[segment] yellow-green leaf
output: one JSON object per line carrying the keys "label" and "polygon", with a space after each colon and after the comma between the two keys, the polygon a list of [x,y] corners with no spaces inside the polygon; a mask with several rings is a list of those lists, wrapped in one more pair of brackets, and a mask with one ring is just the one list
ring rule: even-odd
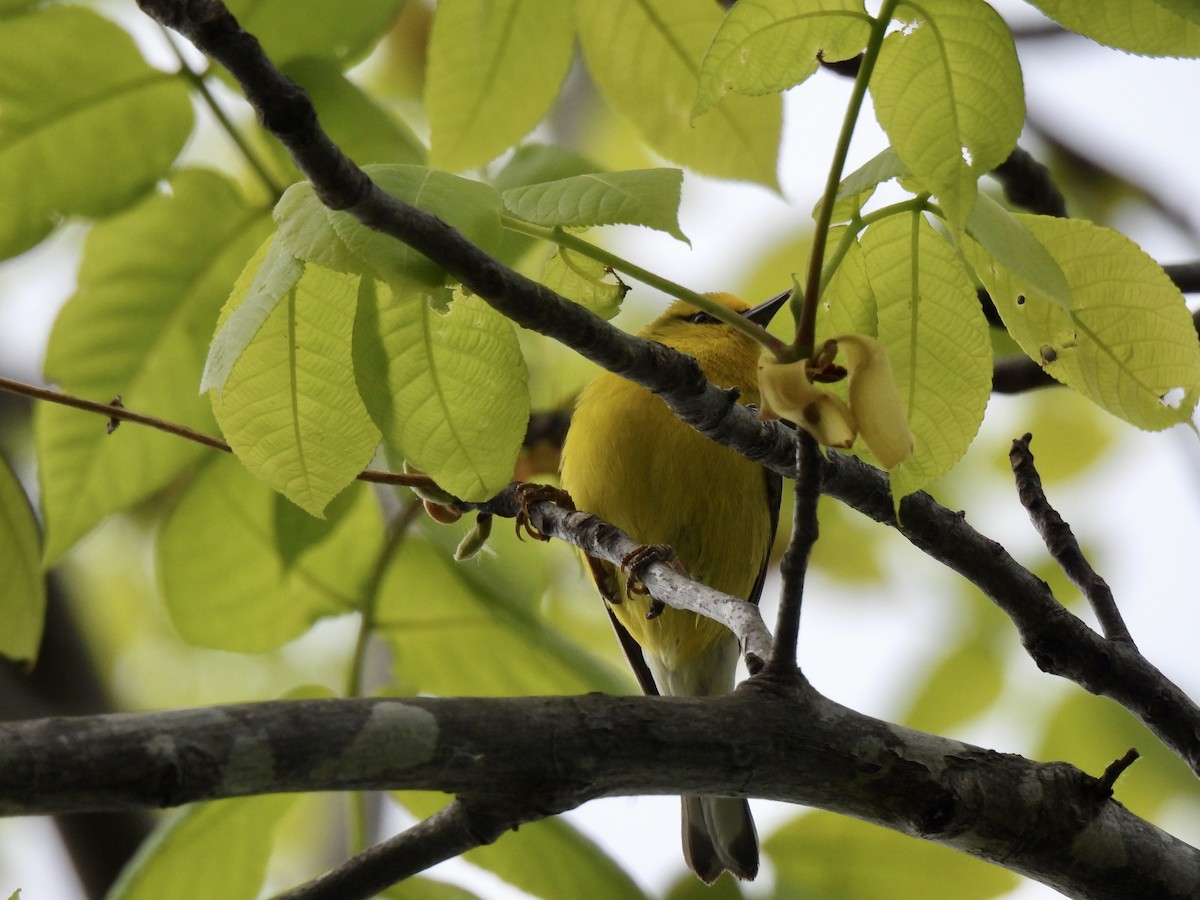
{"label": "yellow-green leaf", "polygon": [[795,819],[770,835],[763,843],[763,850],[775,867],[779,896],[835,898],[842,900],[987,900],[1007,893],[1018,885],[1018,875],[951,849],[844,816],[812,811]]}
{"label": "yellow-green leaf", "polygon": [[579,304],[606,319],[610,319],[619,312],[628,287],[619,281],[610,280],[610,271],[604,264],[560,246],[547,261],[540,278],[541,282],[556,293]]}
{"label": "yellow-green leaf", "polygon": [[309,95],[318,113],[321,125],[339,147],[359,164],[380,163],[421,164],[425,161],[426,149],[414,132],[390,111],[379,104],[360,87],[346,77],[334,62],[321,57],[303,57],[284,67],[285,74],[297,81]]}
{"label": "yellow-green leaf", "polygon": [[1054,258],[1066,276],[1072,299],[1067,312],[969,240],[962,245],[980,280],[984,283],[1009,331],[1025,352],[1057,379],[1075,388],[1107,411],[1143,429],[1156,430],[1189,420],[1200,396],[1200,342],[1183,297],[1161,268],[1134,243],[1115,231],[1080,220],[1018,214],[1017,218]]}
{"label": "yellow-green leaf", "polygon": [[955,643],[930,671],[915,696],[907,713],[899,720],[908,726],[937,734],[947,734],[960,725],[987,711],[999,698],[1004,686],[1004,660],[991,641],[981,638],[972,638],[960,643]]}
{"label": "yellow-green leaf", "polygon": [[0,259],[12,256],[38,243],[62,216],[103,216],[125,207],[163,177],[192,129],[193,117],[185,82],[148,66],[127,33],[107,19],[77,5],[57,5],[5,20],[0,31],[0,193],[4,200],[4,214],[0,216]]}
{"label": "yellow-green leaf", "polygon": [[473,576],[479,563],[456,564],[425,540],[407,540],[388,569],[377,597],[376,623],[393,650],[393,675],[402,691],[450,695],[504,696],[595,691],[622,692],[627,687],[613,669],[545,622],[538,608],[537,596],[495,580]]}
{"label": "yellow-green leaf", "polygon": [[967,233],[1002,265],[1065,310],[1070,308],[1070,289],[1060,266],[1041,244],[1024,226],[1018,218],[986,194],[981,193],[967,225]]}
{"label": "yellow-green leaf", "polygon": [[1032,4],[1067,28],[1105,45],[1135,53],[1153,56],[1177,56],[1192,57],[1200,55],[1200,8],[1191,0],[1029,0]]}
{"label": "yellow-green leaf", "polygon": [[227,5],[244,28],[259,39],[272,60],[281,65],[303,57],[322,57],[333,61],[345,68],[362,59],[370,49],[386,32],[400,10],[403,0],[355,0],[351,14],[342,4],[319,0],[232,0]]}
{"label": "yellow-green leaf", "polygon": [[861,0],[740,0],[725,16],[703,58],[694,115],[702,115],[730,91],[752,95],[780,92],[801,83],[816,71],[820,59],[831,62],[851,58],[862,50],[870,33],[871,23]]}
{"label": "yellow-green leaf", "polygon": [[920,213],[892,216],[867,228],[861,241],[870,283],[877,305],[879,339],[885,345],[915,440],[915,454],[890,472],[894,499],[925,487],[946,472],[961,458],[977,432],[990,395],[992,364],[987,325],[971,282],[955,253]]}
{"label": "yellow-green leaf", "polygon": [[[212,172],[186,168],[172,178],[169,192],[155,193],[127,212],[97,224],[87,238],[75,292],[58,316],[46,351],[46,377],[72,393],[105,403],[120,395],[126,406],[215,435],[216,429],[207,401],[197,392],[206,346],[231,283],[271,225],[265,210],[251,208],[228,180]],[[128,422],[108,435],[103,416],[48,404],[35,411],[42,507],[46,525],[46,560],[52,562],[106,516],[125,509],[158,491],[209,449],[174,436]]]}
{"label": "yellow-green leaf", "polygon": [[[356,390],[351,348],[359,277],[309,264],[262,324],[232,367],[222,389],[212,393],[213,410],[225,436],[237,457],[258,477],[314,516],[321,516],[326,505],[369,463],[380,437]],[[244,298],[233,296],[229,306],[234,309]]]}
{"label": "yellow-green leaf", "polygon": [[4,585],[0,593],[0,654],[12,660],[32,662],[36,659],[41,640],[45,614],[45,584],[40,563],[40,538],[36,519],[22,486],[4,459],[0,456],[0,585]]}
{"label": "yellow-green leaf", "polygon": [[713,114],[691,122],[702,57],[722,19],[718,4],[685,0],[578,0],[575,7],[581,46],[592,77],[608,101],[632,122],[649,146],[664,157],[702,173],[718,177],[749,180],[775,187],[777,159],[782,120],[780,97],[728,97]]}
{"label": "yellow-green leaf", "polygon": [[[859,212],[879,184],[908,174],[907,170],[893,149],[889,146],[843,179],[836,191],[832,222],[847,222]],[[817,217],[820,201],[813,209],[813,218]]]}
{"label": "yellow-green leaf", "polygon": [[529,404],[525,365],[513,325],[478,297],[459,297],[445,314],[432,307],[426,287],[396,279],[389,286],[363,278],[354,337],[355,369],[362,398],[386,440],[418,469],[431,475],[442,488],[465,500],[487,500],[510,481],[528,420]]}
{"label": "yellow-green leaf", "polygon": [[238,461],[224,455],[214,458],[192,479],[165,521],[157,544],[157,565],[164,603],[178,634],[190,644],[238,652],[255,653],[274,649],[303,633],[319,618],[358,609],[382,542],[380,511],[369,490],[360,484],[349,488],[356,494],[350,509],[334,521],[324,521],[324,535],[285,559],[280,547],[290,541],[277,535],[276,494],[251,476]]}
{"label": "yellow-green leaf", "polygon": [[161,823],[123,870],[118,881],[107,896],[109,900],[161,900],[168,897],[187,897],[196,900],[254,900],[262,888],[274,839],[276,826],[295,801],[296,795],[280,794],[260,797],[231,799],[193,805],[172,813]]}
{"label": "yellow-green leaf", "polygon": [[[381,189],[404,201],[438,216],[456,228],[468,239],[486,251],[495,246],[500,236],[500,196],[490,185],[419,166],[397,165],[371,165],[363,168]],[[349,214],[321,209],[332,229],[334,237],[318,227],[319,219],[311,208],[320,201],[310,191],[296,190],[297,204],[305,206],[308,225],[303,236],[310,248],[323,249],[339,241],[358,263],[359,270],[373,272],[382,279],[400,278],[430,286],[440,285],[447,279],[441,269],[421,254],[388,235],[371,230]],[[301,244],[289,244],[298,257],[312,260],[301,251]],[[281,222],[281,236],[284,232],[282,202],[275,215]],[[343,265],[330,266],[340,270]]]}
{"label": "yellow-green leaf", "polygon": [[682,241],[688,242],[678,225],[678,213],[684,173],[677,169],[658,168],[643,170],[583,174],[555,181],[518,187],[504,192],[502,199],[506,210],[517,218],[543,226],[584,227],[615,224],[633,224],[660,230]]}
{"label": "yellow-green leaf", "polygon": [[218,320],[216,333],[210,345],[200,383],[200,391],[223,389],[233,367],[283,297],[294,289],[305,269],[304,264],[294,256],[283,241],[272,234],[245,265],[233,288]]}
{"label": "yellow-green leaf", "polygon": [[978,176],[1004,161],[1015,146],[1024,121],[1023,84],[1011,33],[999,15],[982,0],[934,0],[920,4],[918,18],[914,7],[903,5],[900,14],[914,16],[908,27],[886,36],[870,85],[877,116],[899,157],[925,189],[937,196],[953,229],[963,229],[975,203]]}
{"label": "yellow-green leaf", "polygon": [[444,0],[437,5],[430,39],[425,96],[431,131],[430,163],[442,169],[458,171],[487,163],[529,133],[549,109],[569,69],[575,48],[572,4],[561,0]]}

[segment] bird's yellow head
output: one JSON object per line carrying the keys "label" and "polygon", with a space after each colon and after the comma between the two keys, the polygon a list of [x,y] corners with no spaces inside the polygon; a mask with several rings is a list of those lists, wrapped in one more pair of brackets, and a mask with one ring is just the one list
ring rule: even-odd
{"label": "bird's yellow head", "polygon": [[[762,348],[748,336],[683,300],[676,300],[641,332],[641,336],[658,342],[695,358],[708,380],[721,387],[737,387],[741,393],[742,402],[757,405],[759,401],[757,382],[757,362]],[[764,327],[788,298],[786,292],[753,309],[742,299],[728,293],[705,293],[706,297]]]}

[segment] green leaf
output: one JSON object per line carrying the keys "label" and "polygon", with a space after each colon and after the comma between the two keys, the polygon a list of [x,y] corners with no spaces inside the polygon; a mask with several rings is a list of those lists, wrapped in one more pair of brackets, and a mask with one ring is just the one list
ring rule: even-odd
{"label": "green leaf", "polygon": [[23,488],[6,461],[0,456],[0,585],[4,585],[0,593],[0,654],[12,660],[32,662],[36,660],[41,641],[45,612],[45,584],[40,563],[40,539],[36,518]]}
{"label": "green leaf", "polygon": [[331,213],[321,202],[309,182],[298,182],[286,189],[273,210],[273,216],[278,226],[279,256],[268,269],[270,289],[261,301],[264,305],[277,300],[290,286],[286,280],[291,274],[288,259],[289,255],[299,261],[313,263],[332,270],[352,274],[361,274],[368,270],[368,266],[352,252],[337,234],[330,219]]}
{"label": "green leaf", "polygon": [[1033,5],[1068,29],[1088,37],[1102,44],[1134,53],[1153,56],[1200,56],[1200,7],[1190,0],[1069,0],[1029,0]]}
{"label": "green leaf", "polygon": [[730,91],[752,95],[781,92],[803,82],[817,70],[820,59],[831,62],[852,58],[864,48],[871,30],[871,21],[859,0],[741,0],[726,15],[705,54],[700,71],[698,94],[693,112],[697,116],[706,112]]}
{"label": "green leaf", "polygon": [[571,4],[557,0],[445,0],[437,5],[429,44],[425,102],[431,130],[431,164],[456,172],[486,163],[527,135],[549,110],[570,67],[574,49],[574,24]]}
{"label": "green leaf", "polygon": [[1152,431],[1189,421],[1200,394],[1200,350],[1196,330],[1182,295],[1158,265],[1129,239],[1112,230],[1079,220],[1019,215],[1017,219],[1059,264],[1071,288],[1071,310],[1065,311],[968,240],[963,242],[964,253],[990,294],[1006,326],[1023,350],[1058,380],[1075,388],[1107,411],[1139,427]]}
{"label": "green leaf", "polygon": [[890,217],[867,228],[861,241],[870,282],[877,304],[878,338],[886,347],[915,441],[915,455],[890,472],[894,500],[930,485],[961,458],[977,432],[990,395],[992,367],[988,328],[972,284],[956,254],[919,213]]}
{"label": "green leaf", "polygon": [[847,817],[824,812],[812,812],[800,816],[771,834],[762,844],[776,871],[778,895],[793,897],[835,897],[839,900],[986,900],[1006,894],[1019,884],[1018,875],[951,849]]}
{"label": "green leaf", "polygon": [[[351,351],[359,277],[309,265],[262,324],[233,366],[222,389],[212,394],[213,411],[234,453],[255,475],[314,516],[321,516],[326,505],[369,463],[380,437],[357,392]],[[242,298],[230,298],[234,309]]]}
{"label": "green leaf", "polygon": [[681,169],[659,169],[584,174],[555,181],[509,189],[502,196],[505,209],[517,218],[543,226],[584,227],[617,224],[638,225],[662,231],[686,243],[690,243],[679,227],[678,214],[683,178]]}
{"label": "green leaf", "polygon": [[[879,184],[907,175],[908,171],[892,148],[888,147],[843,179],[836,191],[832,222],[847,222],[857,215]],[[817,218],[820,202],[813,209],[813,217]]]}
{"label": "green leaf", "polygon": [[[557,180],[602,171],[592,161],[562,146],[535,144],[527,144],[517,148],[504,166],[492,180],[493,186],[502,193],[514,188]],[[493,255],[506,264],[515,265],[528,250],[542,242],[530,236],[505,228],[502,233],[501,240]]]}
{"label": "green leaf", "polygon": [[624,692],[627,686],[612,669],[543,621],[536,595],[513,589],[497,580],[479,577],[476,562],[456,564],[425,540],[409,538],[389,566],[379,590],[376,617],[380,632],[393,649],[393,674],[403,691],[444,695],[474,695],[501,696],[595,691]]}
{"label": "green leaf", "polygon": [[[561,818],[551,818],[529,823],[507,834],[494,844],[479,847],[463,854],[466,861],[496,874],[507,883],[532,896],[549,900],[586,895],[589,900],[646,900],[647,896],[615,861],[591,840]],[[396,795],[397,800],[424,819],[446,805],[446,795],[427,792],[405,792]],[[580,885],[586,885],[586,891],[581,894]]]}
{"label": "green leaf", "polygon": [[4,21],[0,33],[0,110],[0,196],[5,198],[5,213],[0,218],[0,260],[36,245],[64,215],[104,216],[127,206],[165,174],[192,129],[192,108],[183,81],[148,67],[129,36],[115,24],[88,10],[74,5],[50,7]]}
{"label": "green leaf", "polygon": [[1023,84],[1011,33],[999,15],[982,0],[934,0],[920,4],[921,17],[909,27],[886,36],[870,86],[877,116],[901,160],[925,189],[937,196],[954,231],[963,229],[975,203],[978,176],[1005,160],[1015,146],[1024,122]]}
{"label": "green leaf", "polygon": [[[296,184],[287,190],[274,210],[281,241],[297,258],[342,272],[371,273],[384,280],[403,279],[432,289],[443,284],[447,278],[440,268],[422,255],[396,239],[365,227],[349,214],[327,210],[307,184]],[[403,201],[434,214],[458,229],[466,238],[487,251],[498,243],[500,234],[500,195],[489,185],[419,166],[384,164],[363,167],[379,187]]]}
{"label": "green leaf", "polygon": [[956,642],[931,670],[914,698],[908,711],[900,720],[908,726],[936,734],[950,734],[952,730],[987,711],[999,698],[1004,686],[1004,660],[990,640],[976,638],[961,642]]}
{"label": "green leaf", "polygon": [[703,55],[722,18],[717,4],[684,0],[578,0],[575,6],[581,46],[592,77],[607,101],[632,122],[649,146],[664,157],[710,176],[754,181],[776,188],[776,170],[782,118],[780,97],[734,96],[718,106],[713,115],[691,122],[697,82]]}
{"label": "green leaf", "polygon": [[200,391],[222,390],[235,364],[281,300],[294,289],[304,271],[304,264],[294,257],[282,241],[273,235],[264,242],[243,268],[218,321],[216,334],[209,349],[200,383]]}
{"label": "green leaf", "polygon": [[1066,278],[1060,266],[1035,237],[1029,232],[1018,218],[986,194],[980,193],[967,225],[967,232],[1001,266],[1010,270],[1019,278],[1065,310],[1070,308],[1071,297]]}
{"label": "green leaf", "polygon": [[342,4],[318,0],[233,0],[226,4],[242,26],[261,42],[268,56],[277,64],[285,64],[302,57],[323,57],[335,62],[344,69],[361,60],[386,32],[399,13],[403,0],[355,0],[351,15]]}
{"label": "green leaf", "polygon": [[446,315],[432,308],[422,287],[393,280],[392,285],[374,284],[363,278],[354,337],[355,368],[360,394],[386,441],[449,492],[461,499],[483,501],[509,483],[528,421],[529,409],[526,368],[512,323],[475,296],[456,299]]}
{"label": "green leaf", "polygon": [[560,246],[547,261],[540,278],[541,282],[556,293],[583,306],[605,319],[610,319],[619,312],[628,287],[619,281],[605,281],[612,274],[604,264]]}
{"label": "green leaf", "polygon": [[295,802],[296,795],[280,795],[231,799],[193,805],[172,813],[160,824],[123,870],[118,881],[107,896],[108,900],[158,900],[169,897],[186,897],[198,900],[255,900],[264,883],[277,825]]}
{"label": "green leaf", "polygon": [[178,634],[191,644],[238,652],[255,653],[274,649],[305,632],[317,619],[358,609],[382,542],[381,514],[369,490],[355,484],[352,508],[335,520],[325,520],[325,536],[297,555],[290,551],[285,560],[276,531],[276,494],[251,476],[238,461],[223,455],[210,461],[192,480],[167,517],[158,539],[157,566],[164,603]]}
{"label": "green leaf", "polygon": [[[230,181],[209,171],[186,169],[173,176],[167,192],[154,193],[131,210],[94,226],[86,241],[75,292],[58,315],[46,352],[46,376],[68,392],[106,403],[119,394],[126,406],[213,434],[216,430],[207,402],[197,391],[207,340],[231,282],[270,226],[266,211],[250,208]],[[108,435],[103,417],[47,403],[37,409],[35,419],[42,507],[46,524],[46,560],[51,563],[106,516],[127,509],[169,484],[185,467],[211,451],[183,439],[128,422]]]}
{"label": "green leaf", "polygon": [[600,167],[587,158],[563,146],[532,143],[518,147],[492,181],[494,187],[503,193],[513,188],[563,179],[585,174],[593,174],[601,171]]}
{"label": "green leaf", "polygon": [[[862,244],[857,241],[851,243],[845,255],[832,275],[825,271],[829,281],[822,295],[822,302],[818,311],[819,332],[822,341],[840,334],[858,334],[878,335],[877,304],[867,272]],[[839,243],[846,231],[846,227],[836,227],[830,230],[829,247]]]}
{"label": "green leaf", "polygon": [[425,160],[426,149],[414,132],[407,125],[381,106],[341,72],[338,66],[327,58],[304,58],[293,61],[284,68],[285,73],[306,90],[316,109],[322,126],[338,146],[359,164],[376,163],[422,164]]}

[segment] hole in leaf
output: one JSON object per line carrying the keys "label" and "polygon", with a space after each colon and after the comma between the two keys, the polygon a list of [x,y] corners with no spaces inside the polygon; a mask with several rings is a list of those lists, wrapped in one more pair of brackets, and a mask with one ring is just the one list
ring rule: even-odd
{"label": "hole in leaf", "polygon": [[1054,347],[1047,345],[1045,345],[1040,348],[1040,354],[1044,364],[1051,364],[1057,361],[1058,354]]}
{"label": "hole in leaf", "polygon": [[1018,294],[1016,298],[1016,302],[1018,306],[1024,305],[1026,300],[1025,294]]}
{"label": "hole in leaf", "polygon": [[1167,407],[1173,409],[1179,409],[1185,397],[1186,391],[1181,387],[1175,387],[1164,393],[1159,399],[1162,404]]}

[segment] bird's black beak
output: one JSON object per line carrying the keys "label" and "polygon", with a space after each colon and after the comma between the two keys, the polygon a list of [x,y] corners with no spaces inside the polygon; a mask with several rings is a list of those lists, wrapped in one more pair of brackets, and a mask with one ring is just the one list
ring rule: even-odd
{"label": "bird's black beak", "polygon": [[765,302],[742,313],[743,317],[765,328],[791,295],[791,288],[773,297]]}

